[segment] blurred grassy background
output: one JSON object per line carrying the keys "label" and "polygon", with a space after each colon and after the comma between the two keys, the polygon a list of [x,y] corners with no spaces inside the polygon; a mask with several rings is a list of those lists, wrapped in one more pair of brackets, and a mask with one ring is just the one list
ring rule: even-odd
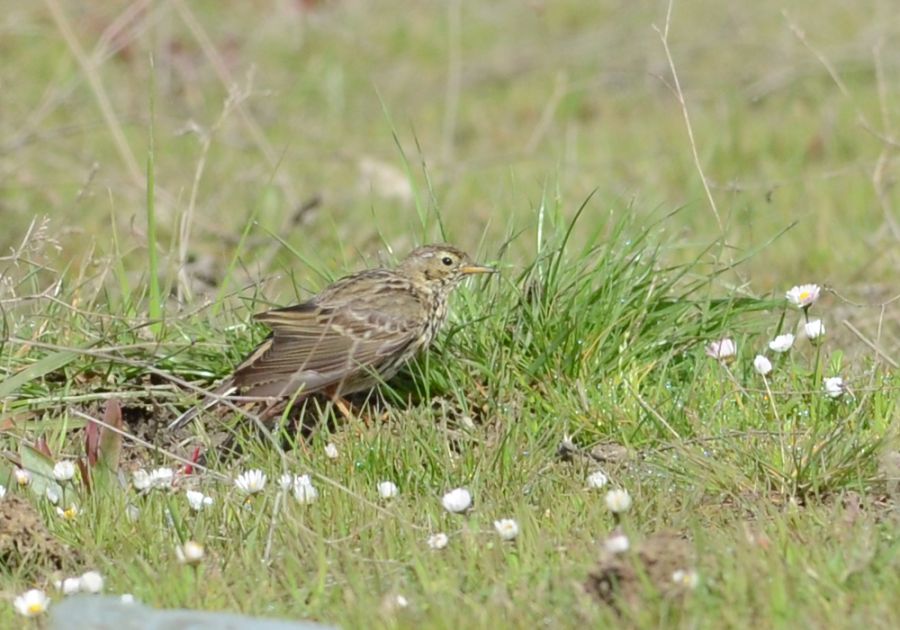
{"label": "blurred grassy background", "polygon": [[[67,261],[82,264],[76,253],[112,254],[110,221],[114,217],[127,268],[145,271],[145,177],[151,92],[155,94],[156,188],[163,264],[169,270],[193,260],[188,273],[216,282],[251,217],[260,221],[241,260],[260,274],[291,264],[267,231],[278,234],[327,269],[360,267],[358,252],[371,256],[387,242],[400,254],[417,242],[440,237],[431,208],[440,208],[450,241],[493,254],[509,233],[525,230],[512,249],[533,247],[536,209],[545,195],[573,213],[592,190],[598,189],[583,226],[589,231],[605,222],[609,210],[652,214],[687,206],[666,228],[687,256],[721,235],[704,195],[657,27],[665,24],[666,2],[382,2],[291,0],[267,2],[1,2],[0,7],[0,207],[6,228],[0,238],[3,249],[17,243],[34,215],[47,215]],[[699,156],[722,216],[728,260],[761,244],[796,220],[798,224],[734,278],[763,294],[809,279],[830,284],[859,302],[879,302],[889,297],[900,261],[896,187],[900,24],[893,1],[795,3],[783,14],[784,2],[727,3],[708,1],[676,3],[669,40],[692,120]],[[189,232],[179,227],[192,207]]]}
{"label": "blurred grassy background", "polygon": [[[874,358],[872,343],[896,361],[900,355],[900,281],[897,174],[900,21],[894,0],[798,2],[676,2],[668,40],[690,113],[697,153],[722,220],[720,226],[705,195],[661,39],[666,1],[250,1],[0,2],[0,347],[3,450],[13,451],[40,434],[61,458],[81,455],[80,426],[113,395],[126,399],[131,431],[158,441],[170,438],[155,427],[194,400],[172,377],[212,384],[253,346],[244,305],[222,315],[218,291],[285,303],[336,275],[442,237],[503,268],[501,278],[456,294],[457,325],[409,371],[422,403],[387,405],[384,424],[346,423],[291,452],[291,466],[318,473],[324,498],[315,512],[296,506],[280,524],[273,565],[258,561],[278,515],[267,497],[251,512],[210,476],[190,479],[217,496],[215,510],[196,518],[167,498],[142,502],[145,517],[134,524],[121,517],[131,491],[84,496],[81,521],[63,523],[46,501],[37,502],[53,529],[109,577],[110,588],[152,603],[329,619],[349,627],[491,627],[506,624],[676,626],[746,626],[748,619],[823,627],[888,626],[896,608],[896,378]],[[637,538],[671,527],[695,542],[704,586],[681,608],[648,598],[631,619],[588,604],[576,584],[595,566],[598,542],[613,525],[599,494],[585,495],[584,478],[600,464],[592,459],[556,465],[561,439],[584,445],[625,445],[641,456],[601,461],[616,485],[632,490],[636,505],[626,524]],[[793,330],[802,315],[784,308],[783,292],[801,281],[831,286],[813,312],[829,329],[825,346],[801,342],[762,388],[749,360],[776,333]],[[165,325],[146,326],[156,304],[149,291],[146,165],[153,133],[159,280],[168,299]],[[168,519],[173,511],[194,537],[209,542],[210,580],[177,569]],[[465,522],[442,513],[437,497],[463,482],[473,488],[478,508]],[[254,441],[241,462],[213,461],[216,467],[261,466],[274,482],[280,453]],[[728,333],[741,347],[733,369],[705,357],[702,344]],[[492,518],[518,517],[524,533],[516,547],[493,543]],[[838,402],[819,397],[822,376],[844,374],[852,390]],[[370,503],[376,482],[396,478],[404,494],[389,507]],[[0,575],[2,597],[34,585],[27,567]],[[425,535],[441,527],[455,537],[442,562],[424,545]],[[407,617],[376,611],[393,591],[412,596]],[[593,190],[568,248],[560,235]],[[733,272],[713,274],[785,232]],[[322,447],[333,438],[341,459],[325,459]],[[158,465],[153,454],[135,446],[141,465]],[[779,302],[742,299],[746,293],[778,297]],[[702,265],[670,268],[700,255]]]}

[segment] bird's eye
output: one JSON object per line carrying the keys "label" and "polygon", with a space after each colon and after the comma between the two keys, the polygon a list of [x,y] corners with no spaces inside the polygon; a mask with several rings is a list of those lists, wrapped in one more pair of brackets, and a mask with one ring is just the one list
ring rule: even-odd
{"label": "bird's eye", "polygon": [[452,265],[453,261],[451,257],[447,256],[446,256],[444,257],[443,257],[441,262],[446,266],[448,266]]}

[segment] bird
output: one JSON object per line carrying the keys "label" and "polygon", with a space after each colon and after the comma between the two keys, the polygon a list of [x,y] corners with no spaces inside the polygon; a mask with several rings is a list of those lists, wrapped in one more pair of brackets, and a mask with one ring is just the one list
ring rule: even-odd
{"label": "bird", "polygon": [[449,244],[429,244],[414,249],[394,268],[379,267],[360,271],[339,279],[305,302],[260,313],[253,318],[271,329],[270,335],[243,360],[229,377],[200,405],[185,412],[168,426],[172,430],[182,428],[201,412],[227,399],[277,402],[289,398],[299,399],[322,392],[336,402],[345,415],[349,415],[346,406],[340,406],[343,396],[371,389],[393,377],[405,363],[431,344],[447,317],[449,294],[466,276],[495,273],[497,269],[474,263],[466,253]]}

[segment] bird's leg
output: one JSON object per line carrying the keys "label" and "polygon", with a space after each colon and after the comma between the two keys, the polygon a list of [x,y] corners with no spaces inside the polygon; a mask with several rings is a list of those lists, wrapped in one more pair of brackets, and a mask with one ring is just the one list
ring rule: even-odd
{"label": "bird's leg", "polygon": [[355,417],[346,399],[340,396],[335,396],[331,399],[335,406],[345,418],[345,419],[350,420],[354,419]]}
{"label": "bird's leg", "polygon": [[[299,397],[296,393],[293,397],[286,399],[280,399],[269,402],[260,414],[260,418],[268,422],[278,419],[274,426],[277,428],[276,433],[280,433],[291,419],[291,414]],[[303,436],[303,418],[302,411],[296,427],[297,431],[297,442],[307,456],[311,455],[307,444]]]}
{"label": "bird's leg", "polygon": [[328,397],[329,403],[334,405],[345,419],[345,420],[352,421],[355,417],[349,404],[345,398],[339,394],[339,390],[337,386],[333,386],[326,389],[324,393]]}
{"label": "bird's leg", "polygon": [[259,413],[260,420],[267,422],[281,414],[287,408],[287,402],[283,401],[275,401],[267,403]]}

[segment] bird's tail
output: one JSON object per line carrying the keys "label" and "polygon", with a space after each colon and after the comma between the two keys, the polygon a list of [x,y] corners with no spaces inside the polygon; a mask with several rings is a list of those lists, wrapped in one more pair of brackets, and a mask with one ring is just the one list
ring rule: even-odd
{"label": "bird's tail", "polygon": [[168,430],[178,430],[186,425],[202,412],[216,406],[226,397],[235,392],[237,389],[232,378],[228,378],[215,390],[209,393],[203,403],[196,406],[183,413],[168,426]]}

